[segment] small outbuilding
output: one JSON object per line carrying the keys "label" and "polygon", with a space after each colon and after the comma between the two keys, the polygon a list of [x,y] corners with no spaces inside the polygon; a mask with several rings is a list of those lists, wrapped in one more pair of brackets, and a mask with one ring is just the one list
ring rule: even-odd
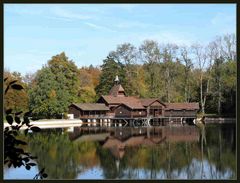
{"label": "small outbuilding", "polygon": [[164,103],[166,104],[165,115],[167,117],[196,117],[197,112],[199,109],[199,103]]}
{"label": "small outbuilding", "polygon": [[106,116],[106,114],[109,110],[109,109],[105,104],[97,103],[84,103],[76,104],[74,103],[69,106],[69,110],[68,113],[74,115],[74,118],[82,118],[101,117]]}

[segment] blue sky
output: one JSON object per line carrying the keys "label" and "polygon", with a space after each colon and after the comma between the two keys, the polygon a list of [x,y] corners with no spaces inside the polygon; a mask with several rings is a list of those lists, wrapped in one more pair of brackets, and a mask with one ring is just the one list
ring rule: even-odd
{"label": "blue sky", "polygon": [[236,4],[134,4],[4,4],[4,67],[12,71],[17,71],[23,74],[30,72],[34,72],[42,67],[51,57],[64,51],[68,57],[74,61],[78,67],[92,65],[101,65],[103,60],[107,56],[109,52],[115,49],[118,44],[129,42],[133,44],[137,47],[146,39],[152,39],[162,43],[173,43],[189,45],[196,42],[204,44],[212,40],[219,35],[223,35],[227,33],[236,33]]}

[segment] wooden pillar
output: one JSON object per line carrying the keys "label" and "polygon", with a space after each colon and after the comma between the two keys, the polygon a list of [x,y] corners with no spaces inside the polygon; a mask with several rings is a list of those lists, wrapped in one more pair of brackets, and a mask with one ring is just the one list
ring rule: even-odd
{"label": "wooden pillar", "polygon": [[150,112],[150,106],[148,106],[147,109],[147,118],[150,114],[149,115]]}

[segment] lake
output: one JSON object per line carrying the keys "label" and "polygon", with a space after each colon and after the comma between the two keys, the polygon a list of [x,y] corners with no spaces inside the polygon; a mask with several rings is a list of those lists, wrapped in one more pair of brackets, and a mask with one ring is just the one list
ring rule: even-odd
{"label": "lake", "polygon": [[4,167],[4,179],[32,179],[43,167],[48,175],[48,179],[236,179],[236,129],[234,124],[208,124],[203,130],[195,126],[185,126],[177,127],[173,126],[155,127],[140,127],[136,128],[126,127],[90,127],[74,127],[73,131],[68,131],[65,129],[43,130],[37,134],[22,135],[20,138],[28,142],[28,147],[24,148],[38,158],[36,161],[37,165],[28,170],[23,167],[19,168],[12,168]]}

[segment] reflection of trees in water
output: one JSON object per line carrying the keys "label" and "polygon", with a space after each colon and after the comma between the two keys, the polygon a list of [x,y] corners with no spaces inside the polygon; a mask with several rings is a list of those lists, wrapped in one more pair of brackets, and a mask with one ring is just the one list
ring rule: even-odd
{"label": "reflection of trees in water", "polygon": [[[212,179],[221,178],[234,177],[235,173],[235,150],[233,151],[231,140],[233,136],[223,136],[221,128],[217,128],[209,129],[207,126],[207,131],[202,131],[198,142],[164,142],[158,145],[152,146],[125,147],[125,153],[122,159],[120,159],[119,171],[116,167],[117,158],[112,155],[110,151],[105,149],[105,154],[103,154],[101,148],[99,148],[101,163],[105,178],[116,178],[137,179],[141,177],[148,179],[169,179],[182,178],[193,179],[208,178]],[[228,141],[229,137],[231,141]],[[230,172],[230,175],[226,174]],[[231,162],[232,165],[228,164]]]}
{"label": "reflection of trees in water", "polygon": [[[125,173],[124,178],[138,178],[139,170],[143,170],[144,177],[148,179],[165,178],[173,178],[177,177],[180,173],[181,168],[188,165],[188,161],[184,153],[185,148],[182,144],[176,143],[166,143],[156,146],[148,147],[144,147],[144,146],[136,148],[137,147],[130,147],[126,149],[125,157],[123,157],[123,161],[127,162],[127,168],[123,172]],[[177,169],[177,172],[173,171]]]}
{"label": "reflection of trees in water", "polygon": [[75,143],[69,141],[68,136],[64,135],[51,133],[52,134],[44,134],[36,135],[30,139],[30,147],[32,152],[36,154],[38,158],[37,162],[39,167],[46,167],[46,171],[49,175],[48,179],[74,179],[77,175],[85,170],[98,164],[98,159],[96,155],[96,143],[91,142]]}
{"label": "reflection of trees in water", "polygon": [[[115,157],[109,149],[105,149],[97,142],[73,142],[69,141],[68,136],[63,134],[49,133],[51,134],[43,133],[39,134],[29,139],[30,143],[31,152],[38,156],[38,163],[40,168],[45,167],[50,179],[72,179],[76,178],[78,174],[84,173],[85,170],[98,165],[103,169],[103,178],[112,179],[136,179],[140,178],[153,179],[173,179],[177,178],[198,179],[205,174],[202,178],[216,179],[223,178],[235,178],[235,163],[236,159],[235,154],[235,133],[230,133],[235,131],[224,127],[213,127],[207,126],[206,131],[204,131],[200,137],[199,142],[186,141],[180,142],[172,142],[166,141],[156,145],[148,146],[146,145],[130,147],[125,147],[125,152],[123,157]],[[206,143],[203,141],[206,136]]]}
{"label": "reflection of trees in water", "polygon": [[[111,153],[109,149],[97,148],[97,153],[99,157],[101,166],[103,171],[103,176],[108,179],[114,179],[120,176],[122,174],[119,172],[118,171],[116,163],[116,160],[112,154]],[[119,166],[121,166],[120,164]]]}
{"label": "reflection of trees in water", "polygon": [[207,153],[207,158],[210,163],[209,167],[210,171],[210,178],[214,179],[218,179],[226,177],[226,172],[229,173],[229,178],[235,178],[236,164],[235,165],[236,160],[235,147],[235,126],[233,125],[210,125],[206,130],[206,136],[208,144],[206,147],[207,150],[206,155]]}
{"label": "reflection of trees in water", "polygon": [[[232,151],[232,144],[229,144],[228,138],[224,137],[223,138],[222,129],[218,128],[216,134],[216,128],[209,130],[207,127],[207,131],[202,131],[199,142],[166,142],[159,145],[149,147],[145,146],[135,147],[127,147],[125,150],[125,155],[121,161],[127,162],[127,167],[122,166],[124,174],[124,178],[139,178],[139,171],[148,179],[164,178],[171,179],[180,178],[183,176],[188,179],[200,178],[204,179],[208,178],[213,179],[228,178],[234,177],[235,173],[235,151]],[[213,139],[211,139],[211,135],[213,135]]]}

